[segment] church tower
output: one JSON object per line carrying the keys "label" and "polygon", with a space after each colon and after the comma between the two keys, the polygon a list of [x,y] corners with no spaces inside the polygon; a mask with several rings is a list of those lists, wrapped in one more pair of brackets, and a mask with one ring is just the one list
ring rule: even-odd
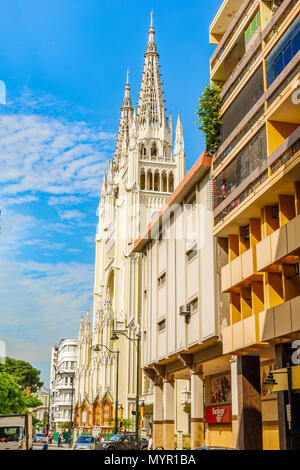
{"label": "church tower", "polygon": [[[135,408],[136,378],[136,345],[121,334],[117,344],[111,342],[111,334],[114,329],[124,332],[129,338],[134,338],[140,331],[139,325],[141,305],[141,269],[139,255],[131,253],[134,242],[166,201],[185,174],[185,156],[182,123],[179,115],[176,130],[175,146],[172,153],[172,114],[168,119],[163,96],[160,69],[152,16],[148,35],[148,40],[137,108],[132,108],[128,71],[114,155],[108,164],[108,172],[104,174],[99,207],[99,221],[96,238],[93,322],[91,332],[87,330],[87,322],[81,324],[79,336],[82,345],[90,344],[90,354],[80,354],[84,361],[89,357],[89,376],[85,381],[78,377],[78,381],[81,385],[76,394],[76,408],[78,417],[89,415],[88,423],[83,423],[80,418],[76,424],[79,432],[91,425],[95,433],[109,428],[109,420],[113,417],[116,395],[116,350],[120,350],[119,385],[119,402],[124,408],[124,417],[132,418],[131,412]],[[81,413],[80,408],[90,403],[89,413]],[[85,361],[84,367],[78,366],[78,374],[87,368]]]}

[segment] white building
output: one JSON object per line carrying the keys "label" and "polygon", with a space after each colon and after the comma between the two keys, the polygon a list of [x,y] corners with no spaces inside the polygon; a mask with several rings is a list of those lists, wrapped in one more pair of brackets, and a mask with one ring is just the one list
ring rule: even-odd
{"label": "white building", "polygon": [[[175,142],[173,146],[173,129],[171,115],[167,116],[163,95],[160,70],[154,28],[151,21],[137,109],[132,108],[128,76],[126,83],[118,135],[115,153],[109,164],[108,173],[104,175],[99,211],[99,223],[96,238],[96,251],[93,316],[92,323],[88,315],[80,324],[78,347],[78,368],[76,374],[75,427],[79,432],[86,431],[101,432],[110,430],[116,406],[116,350],[120,350],[119,386],[118,403],[124,410],[124,418],[132,419],[135,408],[136,390],[136,374],[137,354],[134,342],[140,331],[141,294],[139,289],[141,269],[140,254],[130,255],[133,245],[139,234],[164,204],[185,174],[185,155],[181,122],[178,117]],[[111,337],[114,328],[120,332],[119,340],[113,344]],[[101,350],[94,351],[96,344],[101,345]]]}
{"label": "white building", "polygon": [[51,422],[53,430],[59,430],[63,422],[69,422],[71,418],[74,389],[74,380],[77,363],[77,339],[62,339],[59,345],[52,346],[51,363],[50,388],[51,398]]}

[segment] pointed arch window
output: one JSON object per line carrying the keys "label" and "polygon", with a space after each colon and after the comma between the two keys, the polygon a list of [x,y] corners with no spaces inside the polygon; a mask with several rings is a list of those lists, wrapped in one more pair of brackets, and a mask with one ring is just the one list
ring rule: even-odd
{"label": "pointed arch window", "polygon": [[174,176],[172,172],[169,175],[169,192],[173,192],[174,190]]}
{"label": "pointed arch window", "polygon": [[160,176],[158,171],[155,171],[154,176],[154,191],[155,191],[159,192],[160,190]]}
{"label": "pointed arch window", "polygon": [[167,177],[166,172],[163,172],[162,177],[162,190],[163,192],[167,192],[168,188],[167,190]]}
{"label": "pointed arch window", "polygon": [[157,156],[157,147],[155,143],[154,143],[151,148],[151,158],[156,158]]}
{"label": "pointed arch window", "polygon": [[140,188],[141,190],[145,190],[145,173],[144,169],[141,170],[140,181]]}
{"label": "pointed arch window", "polygon": [[153,190],[153,178],[151,170],[148,170],[147,177],[147,189],[151,191]]}

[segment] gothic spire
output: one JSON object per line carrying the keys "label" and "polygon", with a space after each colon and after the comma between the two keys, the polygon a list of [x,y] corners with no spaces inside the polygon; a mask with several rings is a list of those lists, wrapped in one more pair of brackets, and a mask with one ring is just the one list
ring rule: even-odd
{"label": "gothic spire", "polygon": [[123,111],[127,108],[129,108],[131,111],[131,100],[130,95],[129,78],[129,70],[127,70],[127,79],[125,87],[125,91],[124,95],[122,111]]}
{"label": "gothic spire", "polygon": [[175,134],[174,154],[174,156],[177,155],[183,154],[184,152],[184,145],[183,130],[180,113],[178,113],[178,117]]}
{"label": "gothic spire", "polygon": [[129,71],[127,71],[127,77],[124,94],[123,103],[121,110],[121,115],[118,133],[115,152],[117,166],[121,160],[122,154],[126,153],[128,147],[129,139],[129,128],[130,120],[132,113],[132,107],[130,94],[129,77]]}
{"label": "gothic spire", "polygon": [[156,48],[155,37],[155,33],[153,25],[153,10],[151,13],[151,19],[149,31],[148,35],[148,39],[147,52],[155,52],[155,54],[157,50]]}
{"label": "gothic spire", "polygon": [[144,126],[157,127],[161,127],[165,124],[166,120],[165,110],[158,62],[159,57],[156,46],[155,39],[155,34],[153,24],[153,11],[151,14],[151,21],[148,36],[148,40],[147,49],[145,55],[145,60],[139,99],[138,108],[139,122]]}

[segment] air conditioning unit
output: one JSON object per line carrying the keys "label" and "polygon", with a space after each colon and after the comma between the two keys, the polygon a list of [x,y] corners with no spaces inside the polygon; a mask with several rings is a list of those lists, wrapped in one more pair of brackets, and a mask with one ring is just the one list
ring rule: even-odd
{"label": "air conditioning unit", "polygon": [[191,310],[190,305],[181,305],[179,311],[179,315],[182,316],[189,317],[191,313]]}

